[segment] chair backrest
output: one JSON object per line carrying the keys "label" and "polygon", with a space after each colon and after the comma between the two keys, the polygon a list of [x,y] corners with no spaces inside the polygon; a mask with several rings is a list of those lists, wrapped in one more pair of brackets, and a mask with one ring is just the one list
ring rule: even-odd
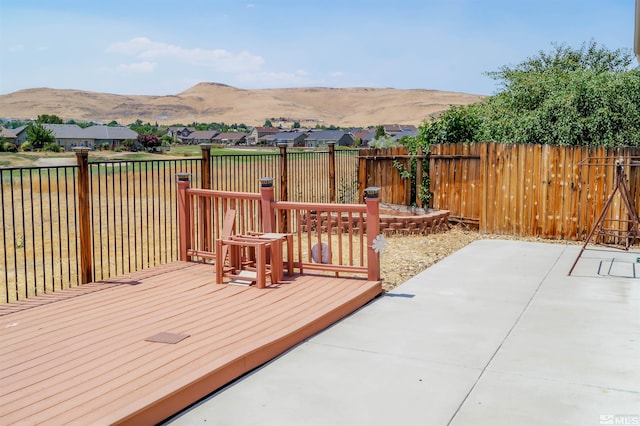
{"label": "chair backrest", "polygon": [[[226,239],[232,235],[234,229],[235,223],[236,209],[227,209],[224,219],[223,224],[222,231],[220,237],[222,239]],[[222,248],[221,258],[224,263],[227,256],[228,250],[228,246],[224,245]]]}

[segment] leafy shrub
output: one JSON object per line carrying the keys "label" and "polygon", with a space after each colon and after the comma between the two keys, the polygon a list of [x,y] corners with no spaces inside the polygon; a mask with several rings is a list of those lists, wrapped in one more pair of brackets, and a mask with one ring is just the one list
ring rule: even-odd
{"label": "leafy shrub", "polygon": [[16,153],[14,152],[18,152],[18,148],[17,145],[11,142],[7,141],[6,141],[1,144],[0,145],[0,151],[11,152]]}
{"label": "leafy shrub", "polygon": [[52,152],[60,152],[63,150],[56,142],[53,142],[44,144],[42,149],[43,151]]}
{"label": "leafy shrub", "polygon": [[161,145],[161,141],[156,134],[140,134],[137,139],[137,142],[143,147],[148,150],[150,150]]}
{"label": "leafy shrub", "polygon": [[136,140],[132,139],[127,139],[122,142],[123,149],[131,150],[134,145],[136,142]]}
{"label": "leafy shrub", "polygon": [[487,74],[499,83],[500,89],[498,93],[477,104],[451,108],[437,118],[425,122],[420,129],[419,142],[426,149],[430,143],[493,141],[509,143],[520,143],[595,146],[640,146],[640,71],[632,69],[632,55],[623,49],[609,50],[592,41],[578,49],[556,44],[551,52],[540,52],[536,55],[515,66],[506,66]]}
{"label": "leafy shrub", "polygon": [[21,151],[32,151],[33,147],[30,141],[25,141],[19,147]]}
{"label": "leafy shrub", "polygon": [[369,142],[368,145],[371,148],[392,148],[398,146],[398,144],[390,137],[385,135],[381,135],[383,136],[376,137]]}

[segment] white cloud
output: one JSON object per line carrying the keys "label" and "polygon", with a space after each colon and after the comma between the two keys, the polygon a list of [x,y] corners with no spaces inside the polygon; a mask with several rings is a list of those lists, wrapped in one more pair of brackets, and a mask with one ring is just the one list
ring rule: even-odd
{"label": "white cloud", "polygon": [[17,44],[19,45],[14,45],[9,47],[8,51],[12,53],[19,52],[21,52],[25,50],[25,46],[21,44]]}
{"label": "white cloud", "polygon": [[123,73],[149,73],[154,71],[157,64],[152,62],[145,61],[143,62],[127,64],[119,64],[116,71]]}
{"label": "white cloud", "polygon": [[344,76],[345,74],[345,73],[340,71],[330,72],[330,76],[334,78],[339,78]]}
{"label": "white cloud", "polygon": [[166,43],[153,41],[145,37],[138,37],[125,42],[114,43],[107,48],[108,52],[121,54],[147,60],[165,58],[177,60],[186,64],[209,67],[222,72],[246,72],[258,70],[264,62],[263,58],[245,51],[235,53],[222,49],[214,49],[188,48]]}

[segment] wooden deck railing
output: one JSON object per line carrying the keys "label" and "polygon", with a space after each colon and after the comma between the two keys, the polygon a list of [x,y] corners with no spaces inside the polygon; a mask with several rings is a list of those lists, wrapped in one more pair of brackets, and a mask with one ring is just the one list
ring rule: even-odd
{"label": "wooden deck railing", "polygon": [[378,281],[380,277],[379,253],[374,246],[374,240],[379,234],[379,201],[377,188],[367,188],[366,204],[341,204],[274,201],[274,187],[272,178],[261,178],[261,193],[231,192],[189,188],[188,175],[179,176],[178,189],[178,214],[180,241],[180,259],[201,261],[215,258],[215,240],[220,238],[225,212],[229,209],[237,210],[234,233],[245,234],[251,232],[283,232],[293,234],[294,255],[293,264],[302,274],[305,270],[324,271],[337,275],[341,273],[364,274],[370,281]]}
{"label": "wooden deck railing", "polygon": [[244,233],[261,230],[260,219],[260,205],[261,195],[256,193],[221,191],[194,188],[190,188],[189,173],[178,174],[178,219],[179,241],[179,257],[181,261],[215,259],[215,241],[222,236],[223,221],[227,210],[232,208],[237,212],[233,227],[233,233]]}

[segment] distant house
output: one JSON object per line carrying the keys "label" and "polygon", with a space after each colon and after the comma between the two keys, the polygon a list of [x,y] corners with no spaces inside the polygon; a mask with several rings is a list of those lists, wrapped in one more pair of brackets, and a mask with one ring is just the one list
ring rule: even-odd
{"label": "distant house", "polygon": [[247,141],[249,145],[257,145],[262,143],[266,143],[265,137],[268,136],[273,135],[280,132],[280,128],[270,127],[255,127],[247,137]]}
{"label": "distant house", "polygon": [[367,145],[375,136],[375,130],[360,130],[352,132],[353,139],[354,137],[354,142],[356,142],[360,141],[359,147],[360,146],[367,146]]}
{"label": "distant house", "polygon": [[207,130],[205,131],[192,131],[189,135],[185,137],[181,137],[181,142],[185,144],[193,144],[210,143],[214,143],[214,138],[220,133],[212,130]]}
{"label": "distant house", "polygon": [[10,142],[15,143],[16,143],[17,137],[13,130],[2,127],[0,127],[0,138],[1,138]]}
{"label": "distant house", "polygon": [[113,127],[107,126],[91,126],[83,129],[82,128],[84,136],[87,140],[93,139],[94,146],[99,147],[106,145],[112,150],[119,146],[121,146],[125,140],[136,140],[138,136],[138,133],[126,127],[118,126]]}
{"label": "distant house", "polygon": [[398,140],[404,137],[415,137],[417,134],[417,130],[406,130],[401,132],[400,132],[392,136],[392,140]]}
{"label": "distant house", "polygon": [[276,146],[281,143],[286,143],[290,147],[296,147],[305,146],[305,140],[308,135],[306,132],[298,131],[292,131],[288,132],[282,132],[266,137],[269,145]]}
{"label": "distant house", "polygon": [[407,131],[411,131],[416,132],[417,130],[416,126],[414,125],[392,124],[383,125],[383,127],[386,135],[392,137],[400,133]]}
{"label": "distant house", "polygon": [[171,137],[175,142],[182,142],[182,138],[187,138],[192,133],[196,131],[196,129],[192,127],[178,126],[172,126],[168,127],[166,135]]}
{"label": "distant house", "polygon": [[324,130],[318,131],[310,132],[305,141],[305,145],[308,147],[315,147],[324,146],[331,142],[335,143],[338,146],[352,146],[354,143],[354,138],[349,132],[338,130]]}
{"label": "distant house", "polygon": [[[110,147],[121,145],[124,140],[131,139],[137,139],[138,135],[136,132],[124,127],[92,126],[84,129],[76,125],[60,124],[50,124],[46,123],[42,125],[51,132],[59,146],[68,151],[77,146],[85,146],[94,149],[105,142],[109,143]],[[19,146],[23,144],[27,138],[27,126],[15,129],[17,138],[15,143]]]}
{"label": "distant house", "polygon": [[213,143],[227,145],[237,145],[246,144],[247,140],[247,134],[242,132],[224,132],[216,135],[213,139]]}
{"label": "distant house", "polygon": [[[70,150],[74,147],[79,146],[86,146],[94,150],[94,140],[86,137],[83,129],[75,124],[71,125],[61,124],[50,124],[46,123],[42,125],[51,132],[59,146],[63,147],[66,150]],[[16,133],[17,137],[17,145],[20,146],[27,140],[27,130],[28,126],[18,128],[19,132]]]}

